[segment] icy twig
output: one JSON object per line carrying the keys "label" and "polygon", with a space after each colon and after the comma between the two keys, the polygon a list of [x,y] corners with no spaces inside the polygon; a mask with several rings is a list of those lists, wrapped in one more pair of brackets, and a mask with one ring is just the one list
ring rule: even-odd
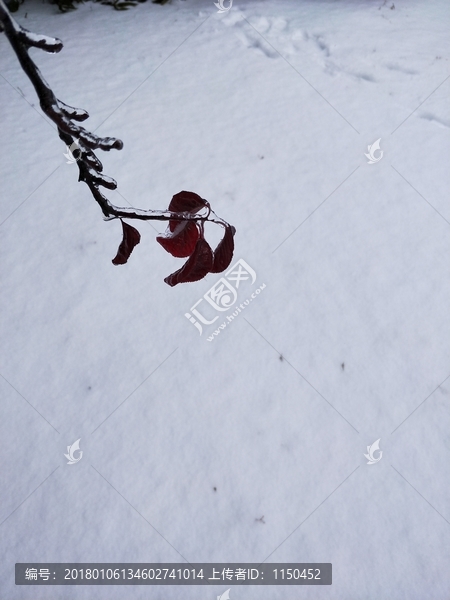
{"label": "icy twig", "polygon": [[[34,34],[23,28],[13,19],[4,2],[0,0],[0,32],[4,31],[22,67],[35,89],[43,112],[57,125],[59,137],[67,145],[70,153],[73,145],[78,146],[79,154],[76,159],[79,170],[79,180],[86,183],[102,211],[105,220],[121,219],[122,223],[123,238],[116,255],[112,261],[114,265],[125,264],[141,237],[138,231],[122,220],[129,219],[169,221],[167,232],[156,239],[167,252],[178,258],[188,258],[187,262],[178,270],[164,279],[169,286],[200,280],[208,274],[223,272],[229,265],[233,257],[235,228],[215,215],[208,202],[193,192],[184,191],[173,196],[167,211],[115,207],[100,190],[100,186],[114,191],[117,187],[116,180],[101,173],[104,167],[93,151],[99,148],[106,151],[123,148],[122,140],[110,137],[101,138],[77,124],[90,117],[85,110],[72,107],[57,99],[29,54],[29,47],[35,47],[53,53],[59,52],[63,46],[61,40]],[[214,253],[204,237],[204,224],[205,220],[224,227],[224,234]],[[197,221],[196,225],[189,221]]]}
{"label": "icy twig", "polygon": [[[0,32],[4,31],[17,56],[23,70],[30,80],[36,91],[42,111],[57,125],[59,136],[69,148],[76,140],[81,154],[77,161],[79,172],[79,181],[84,181],[102,210],[105,220],[120,218],[163,221],[176,220],[185,220],[204,221],[208,220],[211,212],[209,208],[196,214],[178,213],[169,211],[147,210],[114,206],[100,190],[100,186],[113,190],[118,186],[115,180],[101,173],[104,167],[93,151],[99,149],[106,151],[123,148],[123,143],[120,139],[109,137],[100,137],[77,124],[87,119],[89,115],[87,111],[69,106],[57,98],[28,53],[29,47],[35,47],[51,53],[59,52],[63,47],[62,42],[58,39],[32,33],[18,24],[11,15],[3,0],[0,0]],[[216,216],[211,222],[226,225],[226,222]]]}

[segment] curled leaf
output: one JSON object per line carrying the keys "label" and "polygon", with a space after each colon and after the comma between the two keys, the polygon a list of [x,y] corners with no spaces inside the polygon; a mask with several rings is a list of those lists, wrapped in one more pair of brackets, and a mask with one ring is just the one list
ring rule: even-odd
{"label": "curled leaf", "polygon": [[193,253],[200,234],[197,226],[194,221],[180,221],[172,233],[169,227],[164,236],[159,236],[155,239],[161,244],[164,249],[175,257],[182,258],[188,257]]}
{"label": "curled leaf", "polygon": [[[175,195],[174,195],[169,205],[168,210],[172,212],[187,212],[194,214],[206,206],[208,203],[197,194],[189,191],[183,191]],[[169,230],[174,231],[179,222],[176,220],[169,220]]]}
{"label": "curled leaf", "polygon": [[210,272],[215,273],[221,273],[228,267],[232,260],[234,249],[234,240],[235,228],[227,224],[225,227],[225,233],[214,252],[213,259],[213,265]]}
{"label": "curled leaf", "polygon": [[123,238],[118,250],[116,257],[111,261],[115,265],[125,264],[130,256],[134,248],[140,241],[141,237],[139,232],[133,227],[122,221],[123,234]]}
{"label": "curled leaf", "polygon": [[165,282],[172,287],[180,283],[184,283],[198,281],[207,275],[211,270],[213,263],[213,254],[211,248],[204,238],[200,237],[197,242],[193,253],[181,268],[164,279]]}
{"label": "curled leaf", "polygon": [[191,192],[187,191],[183,191],[179,193],[174,195],[169,205],[169,211],[178,212],[190,212],[194,213],[201,209],[202,207],[206,206],[206,201],[201,198],[198,194]]}

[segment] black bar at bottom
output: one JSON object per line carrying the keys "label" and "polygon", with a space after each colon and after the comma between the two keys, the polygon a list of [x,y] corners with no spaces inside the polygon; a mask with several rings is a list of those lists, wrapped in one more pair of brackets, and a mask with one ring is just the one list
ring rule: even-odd
{"label": "black bar at bottom", "polygon": [[211,585],[231,586],[238,585],[332,585],[332,563],[326,563],[120,563],[30,563],[15,563],[15,585],[198,585],[202,586]]}

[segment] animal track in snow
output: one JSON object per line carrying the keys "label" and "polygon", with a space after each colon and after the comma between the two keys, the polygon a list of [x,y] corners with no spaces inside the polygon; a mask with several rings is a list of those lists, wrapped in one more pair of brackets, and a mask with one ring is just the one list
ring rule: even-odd
{"label": "animal track in snow", "polygon": [[[242,11],[237,10],[220,21],[223,25],[233,28],[235,34],[245,47],[253,49],[263,53],[268,58],[277,58],[284,57],[288,60],[296,56],[302,57],[311,65],[317,64],[327,75],[334,76],[341,73],[363,82],[374,83],[375,79],[370,72],[360,71],[353,72],[341,66],[331,59],[332,47],[323,33],[319,31],[311,32],[297,28],[293,28],[289,21],[282,17],[254,16],[247,18]],[[389,68],[397,68],[394,64]]]}
{"label": "animal track in snow", "polygon": [[434,121],[441,125],[445,127],[450,128],[450,121],[448,120],[443,119],[431,113],[427,112],[423,112],[420,114],[420,118],[425,119],[429,121]]}
{"label": "animal track in snow", "polygon": [[242,11],[235,10],[221,21],[226,27],[233,27],[235,33],[245,47],[254,49],[259,51],[269,58],[289,57],[302,54],[314,62],[318,63],[327,73],[332,74],[339,69],[329,58],[331,53],[329,44],[321,33],[310,33],[299,28],[292,29],[288,21],[282,17],[254,16],[248,19]]}
{"label": "animal track in snow", "polygon": [[385,65],[387,69],[400,72],[406,74],[410,75],[414,75],[418,74],[418,71],[406,68],[394,63],[386,63]]}
{"label": "animal track in snow", "polygon": [[[279,56],[278,49],[278,43],[280,38],[280,34],[286,29],[287,24],[286,20],[281,17],[269,18],[261,16],[247,20],[242,12],[236,11],[231,18],[223,19],[224,25],[234,27],[236,36],[248,48],[252,48],[262,52],[266,56],[270,58],[275,58]],[[270,46],[273,40],[274,47]]]}

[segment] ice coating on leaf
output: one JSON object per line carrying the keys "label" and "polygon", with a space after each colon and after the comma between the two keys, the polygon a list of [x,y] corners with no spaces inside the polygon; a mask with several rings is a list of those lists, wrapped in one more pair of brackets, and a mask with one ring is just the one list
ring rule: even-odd
{"label": "ice coating on leaf", "polygon": [[173,232],[168,228],[164,236],[159,236],[155,239],[162,245],[164,249],[175,257],[182,258],[188,257],[194,252],[200,233],[195,221],[180,221],[177,225]]}
{"label": "ice coating on leaf", "polygon": [[172,287],[180,283],[185,283],[197,281],[205,277],[211,270],[213,263],[213,256],[211,248],[204,238],[200,238],[197,243],[194,252],[185,264],[181,268],[164,279],[165,282]]}
{"label": "ice coating on leaf", "polygon": [[[209,204],[197,194],[189,191],[183,191],[173,196],[168,208],[169,212],[184,212],[194,214]],[[169,227],[171,231],[174,231],[180,221],[174,220],[169,221]]]}
{"label": "ice coating on leaf", "polygon": [[234,240],[235,228],[227,224],[225,227],[225,231],[224,236],[218,245],[214,252],[213,261],[213,265],[211,269],[211,273],[221,273],[228,267],[232,260],[234,249]]}
{"label": "ice coating on leaf", "polygon": [[169,205],[169,211],[176,212],[188,212],[195,213],[206,205],[206,201],[201,198],[198,194],[192,192],[186,191],[182,191],[175,195],[174,195]]}
{"label": "ice coating on leaf", "polygon": [[133,227],[122,221],[123,237],[122,241],[118,249],[117,255],[112,261],[114,265],[125,264],[130,256],[134,248],[140,241],[141,236],[139,232]]}

